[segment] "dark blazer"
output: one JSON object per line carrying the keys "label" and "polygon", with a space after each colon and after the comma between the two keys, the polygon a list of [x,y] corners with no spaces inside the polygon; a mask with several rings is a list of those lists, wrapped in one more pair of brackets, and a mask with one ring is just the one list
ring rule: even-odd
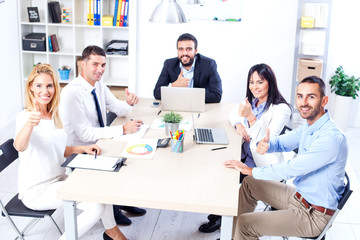
{"label": "dark blazer", "polygon": [[[220,77],[217,71],[217,65],[214,60],[199,54],[197,54],[196,57],[194,73],[194,83],[193,88],[206,88],[205,97],[205,103],[217,103],[221,101],[222,93],[222,85]],[[180,66],[180,62],[177,57],[175,58],[168,59],[164,62],[164,66],[155,87],[153,92],[155,99],[161,100],[161,86],[167,86],[176,81],[181,71]]]}

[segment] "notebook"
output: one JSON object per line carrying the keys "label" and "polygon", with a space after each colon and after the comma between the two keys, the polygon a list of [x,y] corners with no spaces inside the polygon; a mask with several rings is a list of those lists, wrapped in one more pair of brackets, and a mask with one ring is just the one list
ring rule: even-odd
{"label": "notebook", "polygon": [[221,145],[225,145],[229,144],[225,130],[220,128],[196,128],[193,114],[192,113],[192,118],[194,129],[194,138],[196,143],[201,144],[208,144]]}
{"label": "notebook", "polygon": [[197,88],[175,87],[166,87],[162,86],[161,89],[161,110],[174,111],[180,111],[201,112],[205,112],[205,88]]}

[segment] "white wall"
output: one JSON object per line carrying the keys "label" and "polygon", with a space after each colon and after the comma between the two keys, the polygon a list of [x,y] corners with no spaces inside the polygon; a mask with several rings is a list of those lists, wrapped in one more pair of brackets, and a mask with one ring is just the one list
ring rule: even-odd
{"label": "white wall", "polygon": [[246,79],[249,68],[255,64],[264,62],[270,65],[274,70],[278,78],[280,90],[286,99],[290,102],[293,57],[296,26],[297,0],[243,0],[242,13],[242,22],[193,21],[186,24],[155,24],[148,21],[153,10],[160,1],[138,0],[138,51],[137,94],[143,97],[153,97],[152,92],[162,68],[164,59],[177,56],[176,41],[179,35],[185,32],[192,33],[198,40],[198,49],[201,54],[215,59],[218,65],[218,71],[222,79],[223,87],[223,102],[240,102],[245,96],[246,90]]}
{"label": "white wall", "polygon": [[[339,1],[333,0],[333,5],[329,46],[328,77],[327,82],[328,82],[338,66],[342,65],[346,73],[351,76],[360,77],[360,62],[359,58],[360,54],[360,46],[359,42],[360,36],[360,19],[359,17],[360,1],[356,0],[343,0]],[[349,126],[360,127],[360,97],[354,101],[352,107],[353,111]],[[334,101],[333,94],[330,94],[330,106],[332,106]]]}
{"label": "white wall", "polygon": [[1,108],[0,121],[0,144],[9,138],[14,136],[14,119],[17,112],[21,111],[22,107],[22,100],[20,74],[18,31],[17,12],[17,1],[13,0],[6,0],[2,3],[0,3],[0,30],[1,34],[0,41],[0,70],[1,74],[0,81],[0,104]]}

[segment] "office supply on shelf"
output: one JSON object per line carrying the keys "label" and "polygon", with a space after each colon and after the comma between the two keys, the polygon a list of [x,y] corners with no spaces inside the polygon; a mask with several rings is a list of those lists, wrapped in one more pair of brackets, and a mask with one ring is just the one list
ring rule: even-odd
{"label": "office supply on shelf", "polygon": [[38,8],[36,7],[29,7],[27,8],[28,12],[29,22],[40,22],[40,18]]}
{"label": "office supply on shelf", "polygon": [[152,139],[148,138],[149,139],[144,139],[132,140],[128,142],[122,154],[121,155],[128,158],[150,159],[152,159],[154,156],[156,150],[158,139],[156,138]]}
{"label": "office supply on shelf", "polygon": [[167,87],[163,86],[161,89],[161,110],[178,111],[202,112],[206,111],[205,110],[205,88],[195,88],[173,87]]}
{"label": "office supply on shelf", "polygon": [[105,156],[97,156],[95,159],[93,155],[83,154],[78,154],[74,157],[73,155],[66,160],[61,166],[64,167],[75,168],[90,169],[94,170],[111,171],[119,171],[119,170],[124,164],[126,160],[126,158],[122,158]]}
{"label": "office supply on shelf", "polygon": [[203,144],[229,144],[226,133],[224,129],[216,128],[196,128],[194,118],[192,112],[192,119],[194,127],[194,139],[196,143]]}
{"label": "office supply on shelf", "polygon": [[125,10],[123,24],[124,27],[128,26],[128,18],[129,4],[129,0],[126,0],[125,5]]}
{"label": "office supply on shelf", "polygon": [[71,12],[70,8],[62,8],[62,16],[61,14],[62,23],[69,24],[67,23],[71,23],[71,19],[70,12]]}
{"label": "office supply on shelf", "polygon": [[114,14],[113,17],[113,26],[116,26],[117,20],[118,7],[119,1],[117,0],[115,0]]}
{"label": "office supply on shelf", "polygon": [[[153,122],[151,126],[151,129],[164,129],[165,127],[165,122],[160,118],[156,118]],[[182,120],[179,125],[179,129],[186,131],[190,131],[192,127],[192,122],[190,121]]]}
{"label": "office supply on shelf", "polygon": [[88,0],[88,8],[87,21],[87,25],[92,25],[92,23],[93,15],[92,17],[93,11],[92,13],[93,9],[92,11],[93,7],[93,3],[92,0]]}
{"label": "office supply on shelf", "polygon": [[111,55],[127,55],[128,53],[128,41],[126,40],[111,40],[105,47],[106,54]]}
{"label": "office supply on shelf", "polygon": [[50,35],[51,42],[53,50],[53,52],[58,52],[60,50],[59,47],[57,39],[56,34],[51,34],[53,35]]}
{"label": "office supply on shelf", "polygon": [[102,26],[113,26],[113,16],[111,15],[104,15],[102,18]]}
{"label": "office supply on shelf", "polygon": [[116,20],[116,26],[120,26],[121,11],[122,9],[122,0],[118,0],[118,8]]}
{"label": "office supply on shelf", "polygon": [[100,7],[101,3],[100,5],[100,0],[94,0],[95,7],[94,10],[95,10],[94,15],[94,25],[100,26],[98,25],[100,25],[100,14],[101,10]]}
{"label": "office supply on shelf", "polygon": [[48,36],[49,50],[51,52],[53,52],[53,49],[50,36]]}
{"label": "office supply on shelf", "polygon": [[23,37],[23,50],[34,51],[46,51],[46,34],[44,33],[31,33],[24,36]]}
{"label": "office supply on shelf", "polygon": [[122,0],[121,9],[120,19],[119,26],[122,27],[123,25],[125,10],[125,0]]}
{"label": "office supply on shelf", "polygon": [[59,2],[55,1],[56,2],[49,2],[48,4],[49,12],[51,17],[52,23],[61,23],[61,10]]}

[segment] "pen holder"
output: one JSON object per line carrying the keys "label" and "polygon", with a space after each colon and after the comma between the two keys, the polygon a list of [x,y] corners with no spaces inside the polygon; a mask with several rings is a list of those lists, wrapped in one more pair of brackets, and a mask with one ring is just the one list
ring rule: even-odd
{"label": "pen holder", "polygon": [[176,140],[172,139],[171,150],[171,152],[178,153],[182,153],[183,151],[183,146],[184,138],[180,139],[182,140]]}

